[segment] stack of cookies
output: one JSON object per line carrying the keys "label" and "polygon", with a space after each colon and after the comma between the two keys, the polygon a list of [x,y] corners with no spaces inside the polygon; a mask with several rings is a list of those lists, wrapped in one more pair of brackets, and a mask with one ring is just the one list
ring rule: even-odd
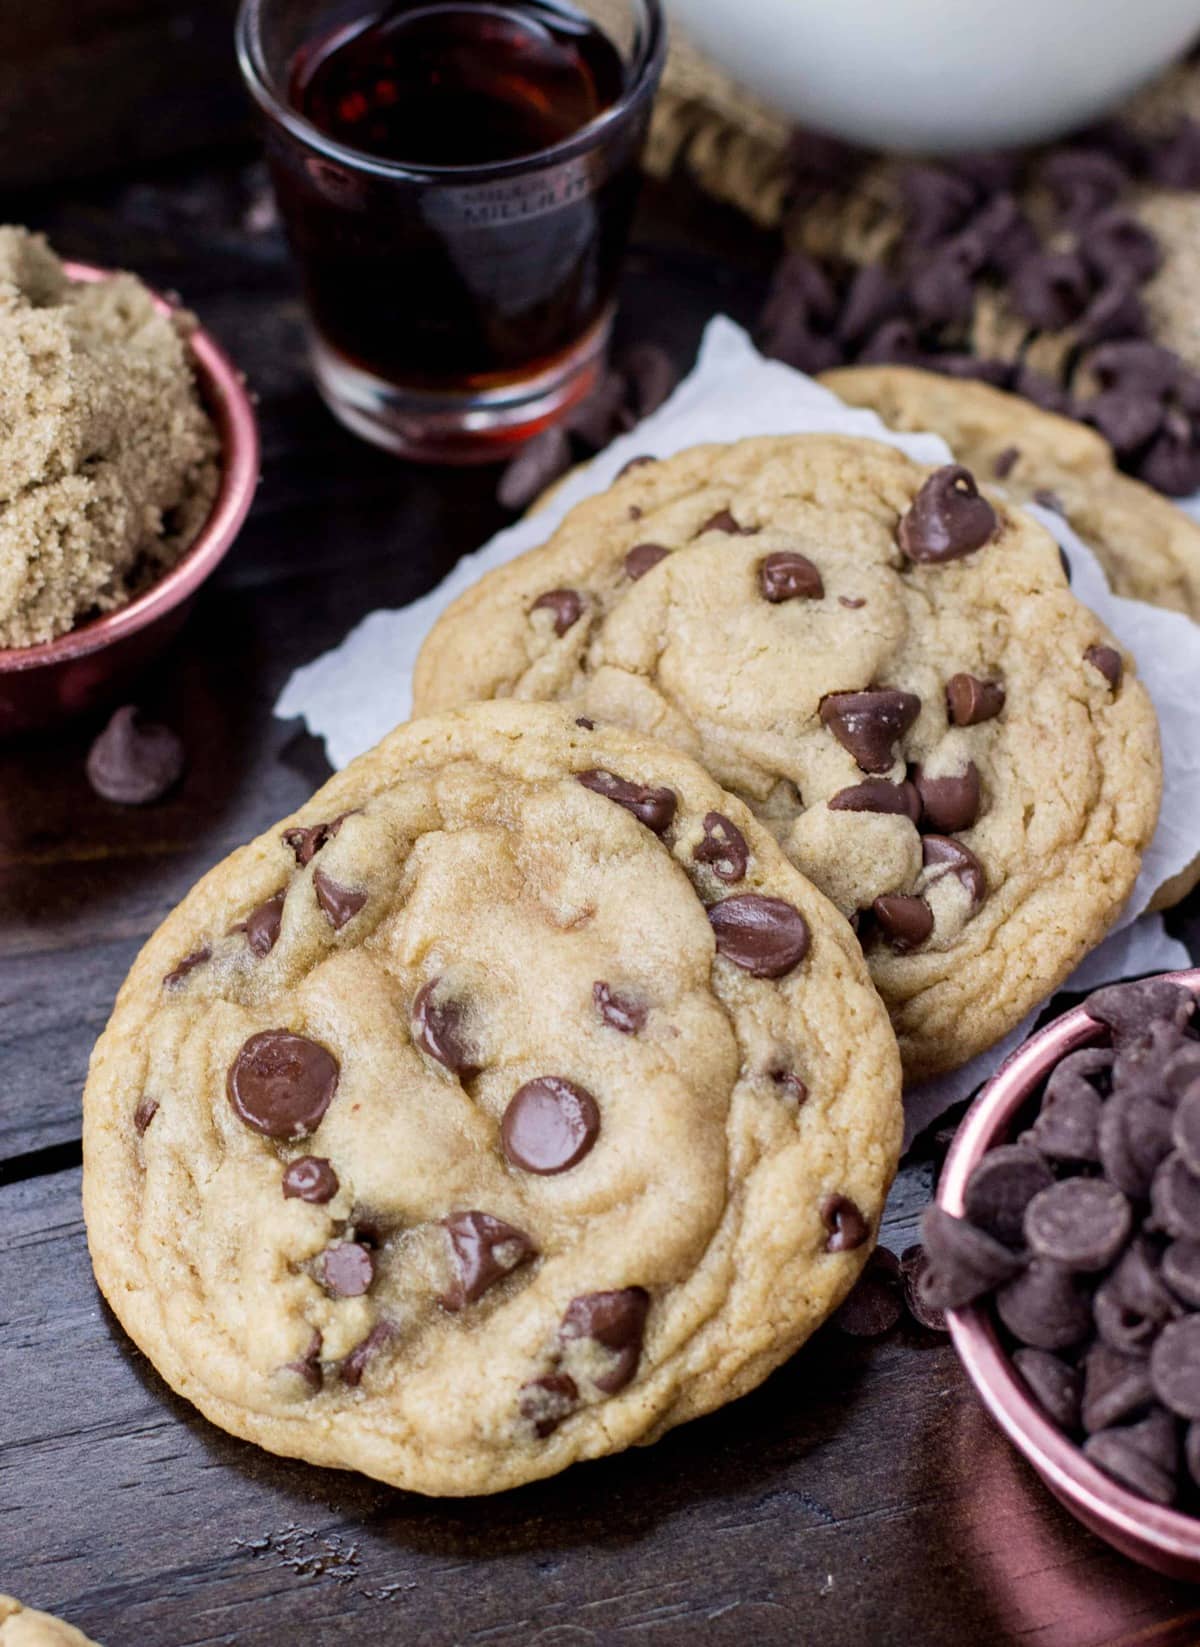
{"label": "stack of cookies", "polygon": [[433,1494],[493,1492],[656,1436],[754,1387],[838,1307],[869,1257],[900,1150],[902,1081],[953,1069],[998,1040],[1064,979],[1120,914],[1157,821],[1162,772],[1155,712],[1129,658],[1071,590],[1054,540],[956,464],[932,472],[873,442],[808,436],[751,440],[631,465],[608,491],[573,510],[547,544],[485,577],[430,633],[416,673],[416,717],[336,777],[303,809],[207,875],[144,948],[94,1054],[85,1101],[85,1209],[98,1281],[122,1322],[171,1384],[218,1424],[265,1447]]}

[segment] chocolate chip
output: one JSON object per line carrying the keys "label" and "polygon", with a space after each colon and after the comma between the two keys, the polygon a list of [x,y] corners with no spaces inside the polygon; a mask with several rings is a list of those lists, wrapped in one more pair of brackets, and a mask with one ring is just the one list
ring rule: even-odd
{"label": "chocolate chip", "polygon": [[768,555],[759,565],[759,584],[763,597],[773,605],[797,599],[821,599],[825,593],[821,574],[811,560],[800,553],[781,551]]}
{"label": "chocolate chip", "polygon": [[612,990],[607,982],[598,981],[593,984],[593,999],[601,1016],[607,1024],[625,1034],[637,1034],[644,1028],[648,1015],[648,1007],[628,995],[619,994]]}
{"label": "chocolate chip", "polygon": [[1149,279],[1161,264],[1161,254],[1157,238],[1148,228],[1129,212],[1120,208],[1113,208],[1093,219],[1080,243],[1080,249],[1087,264],[1102,277],[1140,283]]}
{"label": "chocolate chip", "polygon": [[305,827],[298,826],[285,831],[281,838],[292,850],[299,867],[306,867],[317,853],[331,840],[336,837],[347,818],[354,814],[344,813],[330,821]]}
{"label": "chocolate chip", "polygon": [[1083,410],[1088,420],[1104,437],[1119,456],[1126,456],[1143,445],[1154,436],[1161,424],[1164,409],[1159,398],[1130,390],[1115,388],[1106,391],[1087,403]]}
{"label": "chocolate chip", "polygon": [[339,1063],[323,1045],[286,1030],[269,1030],[252,1035],[241,1048],[228,1071],[227,1092],[233,1108],[243,1122],[262,1135],[278,1139],[302,1139],[317,1129],[336,1092],[339,1078]]}
{"label": "chocolate chip", "polygon": [[441,1221],[447,1232],[456,1274],[455,1280],[440,1301],[446,1309],[456,1312],[479,1299],[490,1287],[536,1255],[536,1248],[528,1235],[512,1225],[485,1212],[469,1211],[450,1215]]}
{"label": "chocolate chip", "polygon": [[479,1073],[480,1065],[466,1028],[466,1010],[463,1001],[441,988],[442,980],[439,976],[428,981],[418,993],[413,1004],[412,1029],[414,1042],[421,1050],[463,1081],[470,1080]]}
{"label": "chocolate chip", "polygon": [[1174,1294],[1193,1310],[1200,1309],[1200,1241],[1184,1239],[1174,1241],[1166,1248],[1162,1256],[1161,1271],[1162,1278]]}
{"label": "chocolate chip", "polygon": [[1014,1336],[1029,1346],[1054,1351],[1063,1350],[1081,1342],[1089,1333],[1092,1319],[1089,1298],[1070,1271],[1045,1259],[1033,1258],[1019,1275],[1003,1285],[996,1294],[996,1310],[1002,1322]]}
{"label": "chocolate chip", "polygon": [[989,542],[996,533],[998,522],[994,509],[980,493],[971,472],[961,465],[947,465],[937,470],[925,481],[899,524],[897,536],[900,547],[910,560],[922,564],[938,564],[968,555]]}
{"label": "chocolate chip", "polygon": [[1189,1420],[1200,1420],[1200,1315],[1192,1315],[1165,1325],[1155,1343],[1150,1356],[1150,1379],[1157,1398],[1174,1413]]}
{"label": "chocolate chip", "polygon": [[366,905],[368,895],[366,891],[346,887],[318,869],[313,874],[313,885],[317,902],[335,930],[340,930]]}
{"label": "chocolate chip", "polygon": [[1141,1496],[1161,1504],[1171,1504],[1175,1497],[1175,1463],[1161,1461],[1152,1454],[1162,1454],[1175,1445],[1172,1426],[1169,1440],[1162,1422],[1164,1415],[1153,1414],[1139,1424],[1102,1431],[1088,1438],[1083,1449],[1085,1456],[1100,1469]]}
{"label": "chocolate chip", "polygon": [[835,1194],[825,1198],[820,1207],[820,1215],[828,1233],[824,1250],[833,1253],[855,1250],[870,1238],[870,1225],[855,1202],[845,1195]]}
{"label": "chocolate chip", "polygon": [[717,812],[708,812],[703,819],[703,837],[693,850],[693,860],[708,866],[718,879],[728,884],[735,883],[744,878],[749,863],[749,849],[743,834],[731,820]]}
{"label": "chocolate chip", "polygon": [[1023,1266],[1023,1258],[968,1221],[951,1215],[935,1204],[925,1210],[921,1226],[929,1268],[922,1286],[922,1296],[927,1305],[937,1309],[957,1309],[973,1302],[1019,1273]]}
{"label": "chocolate chip", "polygon": [[1021,457],[1021,450],[1015,446],[1009,446],[998,454],[993,463],[993,477],[1001,481],[1007,478]]}
{"label": "chocolate chip", "polygon": [[756,894],[742,894],[721,901],[709,908],[708,917],[714,933],[717,952],[756,978],[778,979],[790,972],[804,960],[810,945],[809,928],[803,916],[793,905],[780,899]]}
{"label": "chocolate chip", "polygon": [[831,1318],[831,1323],[835,1329],[855,1338],[874,1339],[884,1336],[895,1327],[903,1312],[898,1263],[893,1254],[885,1248],[876,1248],[851,1292]]}
{"label": "chocolate chip", "polygon": [[973,761],[969,761],[961,774],[936,777],[929,776],[919,767],[915,770],[914,781],[922,806],[921,826],[940,835],[970,828],[977,820],[981,802],[981,789],[978,769]]}
{"label": "chocolate chip", "polygon": [[1180,375],[1180,360],[1172,351],[1147,340],[1117,340],[1097,347],[1088,354],[1084,363],[1086,370],[1105,389],[1117,387],[1162,397],[1175,388]]}
{"label": "chocolate chip", "polygon": [[163,979],[163,987],[170,990],[175,990],[184,982],[191,972],[211,959],[212,952],[210,947],[206,945],[183,958]]}
{"label": "chocolate chip", "polygon": [[1151,1188],[1151,1205],[1155,1226],[1175,1239],[1200,1240],[1200,1179],[1191,1173],[1181,1155],[1174,1153],[1163,1160],[1156,1170]]}
{"label": "chocolate chip", "polygon": [[1176,1107],[1172,1122],[1172,1138],[1179,1155],[1187,1170],[1200,1177],[1200,1078],[1196,1078],[1185,1090]]}
{"label": "chocolate chip", "polygon": [[1029,400],[1042,409],[1057,415],[1072,416],[1072,398],[1061,385],[1023,363],[1015,372],[1012,385],[1013,392]]}
{"label": "chocolate chip", "polygon": [[792,248],[780,259],[773,272],[771,294],[764,312],[764,319],[769,326],[773,317],[773,306],[781,301],[787,306],[799,305],[804,316],[823,328],[833,324],[837,310],[837,296],[829,277],[819,263],[799,248]]}
{"label": "chocolate chip", "polygon": [[544,1439],[554,1432],[575,1407],[578,1399],[578,1389],[573,1379],[566,1374],[554,1373],[528,1382],[521,1387],[519,1410],[522,1418],[531,1424],[538,1438]]}
{"label": "chocolate chip", "polygon": [[1183,190],[1194,190],[1200,187],[1200,124],[1187,117],[1180,119],[1169,132],[1150,144],[1146,157],[1147,174],[1150,181],[1164,188]]}
{"label": "chocolate chip", "polygon": [[369,1248],[354,1242],[340,1242],[326,1249],[320,1260],[320,1271],[323,1284],[330,1293],[343,1297],[355,1297],[365,1295],[374,1280],[374,1262]]}
{"label": "chocolate chip", "polygon": [[804,1104],[808,1097],[808,1089],[806,1083],[791,1069],[778,1069],[771,1072],[771,1078],[784,1095],[798,1108]]}
{"label": "chocolate chip", "polygon": [[906,297],[901,287],[876,262],[857,267],[845,295],[837,326],[838,336],[845,342],[853,344],[863,341],[886,322],[902,314],[906,306]]}
{"label": "chocolate chip", "polygon": [[1109,281],[1093,299],[1077,323],[1076,334],[1082,346],[1091,346],[1110,340],[1145,336],[1149,323],[1145,307],[1126,277],[1119,276]]}
{"label": "chocolate chip", "polygon": [[513,1165],[540,1175],[556,1174],[575,1166],[592,1148],[600,1131],[600,1114],[595,1100],[587,1090],[559,1076],[546,1076],[522,1084],[509,1103],[501,1122],[501,1140],[504,1153]]}
{"label": "chocolate chip", "polygon": [[840,595],[838,598],[839,604],[848,609],[855,610],[863,608],[867,603],[865,598]]}
{"label": "chocolate chip", "polygon": [[1092,645],[1085,652],[1084,657],[1105,679],[1114,692],[1119,689],[1123,675],[1123,662],[1120,652],[1108,646]]}
{"label": "chocolate chip", "polygon": [[649,542],[645,542],[634,546],[625,557],[624,566],[625,575],[632,581],[638,581],[663,560],[669,556],[670,551],[664,546]]}
{"label": "chocolate chip", "polygon": [[1133,1199],[1142,1199],[1148,1196],[1155,1171],[1171,1150],[1171,1111],[1139,1092],[1117,1090],[1102,1107],[1099,1126],[1099,1153],[1105,1172],[1116,1186]]}
{"label": "chocolate chip", "polygon": [[1049,331],[1063,331],[1082,315],[1092,295],[1092,279],[1081,257],[1073,252],[1039,251],[1027,257],[1015,271],[1010,284],[1010,295],[1017,312],[1033,326]]}
{"label": "chocolate chip", "polygon": [[1065,1430],[1072,1431],[1078,1428],[1080,1417],[1081,1378],[1078,1369],[1047,1351],[1030,1348],[1020,1348],[1014,1352],[1012,1359],[1015,1367],[1038,1404],[1052,1421]]}
{"label": "chocolate chip", "polygon": [[1137,477],[1169,496],[1187,497],[1200,488],[1200,444],[1188,420],[1179,415],[1165,419],[1163,428],[1136,466]]}
{"label": "chocolate chip", "polygon": [[1111,1029],[1119,1044],[1126,1039],[1142,1036],[1153,1021],[1165,1020],[1182,1029],[1190,1021],[1194,1002],[1191,991],[1167,979],[1155,978],[1106,986],[1092,993],[1083,1003],[1084,1010],[1091,1018]]}
{"label": "chocolate chip", "polygon": [[974,309],[974,268],[955,243],[948,242],[935,249],[914,274],[910,283],[910,294],[914,310],[921,321],[936,326],[957,326],[969,321]]}
{"label": "chocolate chip", "polygon": [[1132,1416],[1151,1403],[1153,1397],[1147,1359],[1142,1356],[1124,1354],[1098,1341],[1088,1350],[1084,1363],[1084,1391],[1081,1415],[1083,1427],[1090,1433],[1108,1428]]}
{"label": "chocolate chip", "polygon": [[1092,1083],[1092,1077],[1104,1074],[1112,1067],[1112,1052],[1108,1049],[1086,1048],[1067,1057],[1056,1067],[1048,1083],[1041,1108],[1032,1128],[1032,1139],[1039,1151],[1050,1159],[1067,1162],[1095,1162],[1099,1160],[1098,1134],[1102,1101],[1101,1094]]}
{"label": "chocolate chip", "polygon": [[281,891],[255,908],[245,920],[232,930],[244,932],[250,948],[258,957],[265,957],[272,950],[280,935],[286,891]]}
{"label": "chocolate chip", "polygon": [[961,727],[981,724],[999,716],[1004,706],[1007,694],[1002,683],[978,678],[968,673],[957,673],[945,684],[948,715],[951,724]]}
{"label": "chocolate chip", "polygon": [[577,781],[586,788],[624,807],[656,834],[662,835],[674,819],[677,802],[676,794],[670,788],[645,786],[622,778],[604,769],[589,769],[576,775]]}
{"label": "chocolate chip", "polygon": [[1140,1353],[1146,1350],[1164,1323],[1178,1313],[1178,1306],[1161,1279],[1143,1241],[1135,1240],[1107,1279],[1101,1283],[1094,1296],[1094,1312],[1096,1328],[1102,1340],[1115,1349],[1128,1353]]}
{"label": "chocolate chip", "polygon": [[906,318],[897,318],[883,324],[866,342],[859,353],[859,364],[898,365],[916,365],[922,360],[922,351],[914,322]]}
{"label": "chocolate chip", "polygon": [[617,361],[618,370],[626,379],[626,392],[632,404],[632,409],[639,420],[649,416],[665,403],[678,382],[678,373],[671,358],[663,348],[651,342],[643,341],[632,345],[623,350]]}
{"label": "chocolate chip", "polygon": [[330,1162],[324,1158],[305,1155],[290,1163],[283,1174],[282,1183],[282,1192],[285,1198],[297,1198],[312,1204],[325,1204],[338,1193],[339,1180]]}
{"label": "chocolate chip", "polygon": [[162,798],[181,778],[185,764],[184,746],[176,734],[164,726],[143,721],[136,706],[128,705],[118,709],[92,744],[86,760],[86,774],[92,790],[103,799],[122,805],[145,805]]}
{"label": "chocolate chip", "polygon": [[901,195],[906,209],[906,231],[913,244],[927,246],[941,239],[960,225],[975,206],[977,198],[976,188],[967,179],[943,168],[926,165],[909,165],[904,168],[899,181]]}
{"label": "chocolate chip", "polygon": [[530,612],[545,609],[553,613],[555,635],[561,637],[578,622],[584,611],[584,601],[580,594],[572,589],[561,588],[548,591],[539,596],[532,604]]}
{"label": "chocolate chip", "polygon": [[898,953],[907,953],[925,942],[933,932],[934,916],[927,902],[922,897],[897,894],[887,894],[876,897],[871,906],[875,919],[894,950]]}
{"label": "chocolate chip", "polygon": [[1018,1143],[989,1149],[972,1172],[965,1191],[964,1204],[966,1215],[972,1223],[1005,1244],[1017,1248],[1022,1245],[1026,1212],[1033,1199],[1053,1185],[1051,1170],[1034,1150]]}
{"label": "chocolate chip", "polygon": [[619,480],[639,468],[653,464],[658,460],[647,454],[640,454],[629,459],[618,472],[615,478]]}
{"label": "chocolate chip", "polygon": [[838,791],[827,803],[829,809],[906,816],[915,824],[920,817],[920,798],[914,785],[907,781],[897,784],[885,779],[870,779]]}
{"label": "chocolate chip", "polygon": [[388,1322],[378,1322],[362,1341],[350,1351],[340,1364],[340,1376],[343,1382],[353,1387],[359,1386],[369,1363],[392,1336],[394,1330]]}
{"label": "chocolate chip", "polygon": [[1187,1096],[1195,1083],[1200,1080],[1200,1042],[1185,1039],[1180,1047],[1171,1052],[1162,1071],[1162,1085],[1165,1090],[1166,1100],[1178,1103]]}
{"label": "chocolate chip", "polygon": [[323,1338],[319,1331],[313,1330],[304,1357],[296,1361],[286,1364],[285,1369],[298,1375],[314,1392],[320,1390],[323,1384],[323,1369],[321,1365],[321,1354],[323,1346]]}
{"label": "chocolate chip", "polygon": [[1118,198],[1130,182],[1128,171],[1117,159],[1102,150],[1068,147],[1052,152],[1038,168],[1038,177],[1050,190],[1067,223],[1079,225]]}
{"label": "chocolate chip", "polygon": [[543,492],[570,469],[573,461],[569,436],[564,426],[554,425],[541,431],[527,442],[508,463],[502,472],[497,488],[497,500],[502,508],[513,511],[523,510]]}
{"label": "chocolate chip", "polygon": [[139,1136],[143,1136],[160,1108],[159,1103],[155,1099],[143,1096],[135,1109],[133,1121],[136,1132]]}
{"label": "chocolate chip", "polygon": [[885,772],[896,762],[895,744],[914,724],[920,712],[921,700],[914,694],[890,688],[876,688],[863,691],[834,693],[822,699],[819,712],[822,722],[854,758],[861,770],[871,773]]}
{"label": "chocolate chip", "polygon": [[592,1380],[604,1393],[613,1394],[624,1388],[635,1376],[640,1358],[650,1300],[649,1293],[641,1286],[577,1296],[571,1301],[563,1317],[559,1335],[564,1342],[581,1339],[590,1339],[613,1353],[616,1359],[610,1369]]}
{"label": "chocolate chip", "polygon": [[575,725],[585,730],[591,731],[595,729],[595,721],[587,717],[581,717],[575,718]]}
{"label": "chocolate chip", "polygon": [[978,858],[960,842],[950,837],[936,834],[926,834],[922,841],[923,863],[927,871],[934,871],[925,877],[926,887],[934,884],[947,873],[955,873],[970,896],[973,907],[981,904],[986,894],[986,875]]}
{"label": "chocolate chip", "polygon": [[761,528],[741,526],[728,508],[724,508],[713,515],[699,528],[698,537],[710,532],[718,532],[730,535],[756,535]]}
{"label": "chocolate chip", "polygon": [[1033,1253],[1076,1271],[1093,1272],[1106,1269],[1120,1252],[1131,1230],[1133,1219],[1130,1203],[1117,1187],[1102,1180],[1074,1177],[1050,1185],[1033,1198],[1025,1210],[1024,1229],[1027,1242]]}
{"label": "chocolate chip", "polygon": [[943,1310],[934,1306],[926,1298],[927,1280],[930,1273],[928,1256],[923,1245],[918,1243],[906,1248],[900,1258],[900,1273],[906,1307],[916,1324],[927,1331],[944,1334],[948,1331]]}

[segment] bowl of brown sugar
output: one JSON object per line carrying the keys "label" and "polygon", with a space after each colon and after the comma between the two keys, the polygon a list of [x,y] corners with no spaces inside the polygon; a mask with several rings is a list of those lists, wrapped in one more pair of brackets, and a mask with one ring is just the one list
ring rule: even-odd
{"label": "bowl of brown sugar", "polygon": [[42,238],[15,227],[0,227],[0,735],[32,730],[114,701],[177,633],[197,592],[229,550],[248,512],[259,473],[259,442],[253,409],[240,375],[218,344],[185,312],[131,275],[60,260]]}

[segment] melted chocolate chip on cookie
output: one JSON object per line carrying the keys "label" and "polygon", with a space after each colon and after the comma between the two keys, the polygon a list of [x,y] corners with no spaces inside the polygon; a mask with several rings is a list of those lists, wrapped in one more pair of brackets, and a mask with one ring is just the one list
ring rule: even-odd
{"label": "melted chocolate chip on cookie", "polygon": [[863,691],[834,693],[822,699],[819,712],[822,722],[855,759],[861,770],[870,773],[886,772],[895,762],[895,743],[914,725],[920,712],[922,700],[914,694],[892,688],[875,688]]}
{"label": "melted chocolate chip on cookie", "polygon": [[339,930],[365,907],[368,895],[366,891],[346,887],[319,869],[314,872],[313,885],[318,904],[335,930]]}
{"label": "melted chocolate chip on cookie", "polygon": [[134,1126],[139,1137],[144,1134],[158,1112],[160,1106],[155,1098],[143,1097],[139,1102],[134,1114]]}
{"label": "melted chocolate chip on cookie", "polygon": [[706,814],[703,820],[703,837],[693,850],[693,860],[707,866],[718,879],[728,884],[736,883],[744,878],[749,863],[749,849],[744,836],[734,823],[724,815],[714,811]]}
{"label": "melted chocolate chip on cookie", "polygon": [[946,691],[948,717],[952,725],[963,727],[984,723],[998,716],[1003,709],[1006,695],[1004,686],[998,682],[983,680],[967,673],[957,673],[947,682]]}
{"label": "melted chocolate chip on cookie", "polygon": [[329,821],[305,827],[297,826],[284,832],[281,840],[293,850],[298,866],[305,868],[330,840],[336,837],[348,817],[354,814],[347,812]]}
{"label": "melted chocolate chip on cookie", "polygon": [[925,942],[932,933],[934,925],[933,913],[926,901],[921,897],[898,894],[888,894],[876,897],[871,907],[879,927],[894,949],[900,953],[908,952]]}
{"label": "melted chocolate chip on cookie", "polygon": [[322,1157],[304,1156],[290,1163],[283,1174],[282,1183],[282,1192],[285,1198],[294,1198],[313,1204],[326,1204],[338,1193],[339,1180],[330,1162]]}
{"label": "melted chocolate chip on cookie", "polygon": [[678,799],[670,788],[640,785],[603,769],[590,769],[575,775],[582,786],[624,807],[656,834],[662,835],[674,819]]}
{"label": "melted chocolate chip on cookie", "polygon": [[560,1373],[552,1373],[526,1383],[521,1389],[519,1408],[521,1417],[532,1426],[538,1439],[544,1439],[554,1432],[575,1408],[578,1400],[578,1388],[571,1376]]}
{"label": "melted chocolate chip on cookie", "polygon": [[712,532],[743,536],[756,535],[761,528],[755,527],[745,527],[739,524],[729,508],[725,508],[714,513],[700,528],[697,537]]}
{"label": "melted chocolate chip on cookie", "polygon": [[870,779],[839,791],[827,802],[829,809],[906,816],[915,824],[921,814],[921,802],[915,785],[907,781],[897,784],[885,779]]}
{"label": "melted chocolate chip on cookie", "polygon": [[815,564],[805,556],[794,552],[781,551],[768,555],[761,563],[759,569],[759,585],[763,598],[774,605],[798,599],[822,599],[825,585]]}
{"label": "melted chocolate chip on cookie", "polygon": [[467,1012],[463,1001],[447,991],[440,976],[424,984],[414,1001],[412,1020],[413,1039],[419,1048],[464,1082],[477,1075],[481,1067],[467,1031]]}
{"label": "melted chocolate chip on cookie", "polygon": [[669,555],[670,551],[664,546],[650,542],[646,542],[634,546],[625,557],[624,566],[625,575],[632,581],[638,581]]}
{"label": "melted chocolate chip on cookie", "polygon": [[172,971],[163,978],[163,986],[171,991],[181,986],[191,972],[211,959],[212,953],[211,948],[206,945],[181,960]]}
{"label": "melted chocolate chip on cookie", "polygon": [[725,899],[707,910],[719,953],[754,977],[776,979],[792,971],[807,955],[810,943],[809,928],[803,916],[794,906],[781,899],[754,894],[744,894]]}
{"label": "melted chocolate chip on cookie", "polygon": [[1104,678],[1114,692],[1120,687],[1123,676],[1123,661],[1120,653],[1114,648],[1095,644],[1085,651],[1085,658]]}
{"label": "melted chocolate chip on cookie", "polygon": [[440,1300],[446,1309],[457,1312],[476,1301],[494,1284],[537,1255],[534,1243],[525,1232],[498,1218],[482,1211],[467,1211],[444,1218],[442,1224],[447,1233],[456,1274],[454,1282]]}
{"label": "melted chocolate chip on cookie", "polygon": [[232,930],[244,932],[249,946],[256,956],[265,957],[273,949],[281,930],[282,914],[286,893],[281,891],[254,909],[248,917]]}
{"label": "melted chocolate chip on cookie", "polygon": [[826,1198],[821,1205],[821,1217],[829,1233],[825,1246],[828,1252],[852,1251],[862,1245],[869,1237],[869,1226],[861,1211],[853,1200],[843,1195],[835,1194]]}
{"label": "melted chocolate chip on cookie", "polygon": [[925,564],[940,564],[969,554],[986,544],[995,534],[998,523],[995,511],[980,493],[971,472],[960,465],[947,465],[933,473],[925,482],[900,522],[898,536],[899,545],[910,560]]}
{"label": "melted chocolate chip on cookie", "polygon": [[228,1072],[227,1091],[233,1109],[244,1123],[265,1136],[283,1140],[304,1138],[317,1129],[337,1090],[340,1067],[331,1053],[321,1044],[286,1030],[268,1030],[251,1036],[240,1050]]}
{"label": "melted chocolate chip on cookie", "polygon": [[560,637],[573,627],[583,614],[584,602],[580,594],[573,589],[561,588],[544,592],[533,603],[529,611],[548,610],[553,613],[555,635]]}
{"label": "melted chocolate chip on cookie", "polygon": [[939,834],[947,834],[972,827],[978,818],[981,801],[981,788],[978,770],[974,762],[969,761],[963,773],[948,776],[930,777],[920,767],[915,772],[914,781],[921,803],[921,823],[923,828]]}
{"label": "melted chocolate chip on cookie", "polygon": [[565,1342],[581,1339],[590,1339],[613,1353],[615,1358],[610,1369],[592,1380],[604,1393],[613,1394],[624,1388],[635,1376],[640,1358],[650,1300],[649,1293],[641,1286],[577,1296],[569,1305],[561,1322],[560,1337]]}
{"label": "melted chocolate chip on cookie", "polygon": [[924,867],[935,872],[926,877],[925,885],[931,885],[947,873],[955,873],[970,895],[973,906],[983,903],[987,888],[985,871],[978,858],[960,842],[949,837],[936,834],[925,835],[922,845]]}
{"label": "melted chocolate chip on cookie", "polygon": [[319,1268],[322,1281],[327,1290],[336,1296],[355,1297],[364,1295],[370,1288],[374,1279],[374,1262],[370,1249],[356,1242],[340,1242],[326,1249],[321,1258]]}
{"label": "melted chocolate chip on cookie", "polygon": [[607,1024],[625,1034],[637,1034],[644,1028],[648,1014],[648,1008],[628,994],[620,994],[611,989],[607,982],[598,981],[593,984],[593,999],[601,1016]]}
{"label": "melted chocolate chip on cookie", "polygon": [[592,1149],[600,1130],[600,1113],[595,1100],[587,1090],[559,1076],[545,1076],[526,1083],[512,1097],[501,1122],[501,1143],[508,1160],[517,1167],[541,1175],[557,1174],[574,1166]]}

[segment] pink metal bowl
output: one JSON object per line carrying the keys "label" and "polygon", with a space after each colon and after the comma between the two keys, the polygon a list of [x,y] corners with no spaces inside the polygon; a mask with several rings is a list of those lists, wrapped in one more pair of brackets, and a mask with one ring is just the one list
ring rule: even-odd
{"label": "pink metal bowl", "polygon": [[[1200,1581],[1200,1519],[1160,1507],[1130,1492],[1092,1465],[1077,1446],[1036,1405],[1000,1342],[987,1305],[947,1312],[952,1341],[971,1379],[992,1416],[1057,1497],[1086,1526],[1124,1554],[1174,1578]],[[987,1150],[1010,1139],[1026,1122],[1022,1114],[1054,1066],[1067,1054],[1103,1038],[1105,1031],[1080,1008],[1065,1014],[1033,1037],[1007,1061],[969,1110],[949,1154],[938,1189],[937,1201],[950,1215],[963,1216],[966,1181]],[[1200,968],[1168,975],[1200,996]]]}
{"label": "pink metal bowl", "polygon": [[[249,510],[259,475],[259,439],[254,411],[241,377],[226,354],[206,331],[197,327],[190,340],[199,393],[216,426],[221,444],[221,481],[211,515],[184,558],[148,590],[124,606],[81,625],[55,640],[24,648],[0,650],[0,736],[36,729],[116,700],[138,674],[168,644],[181,627],[198,589],[217,567],[234,540]],[[109,278],[110,271],[69,261],[64,267],[73,281],[94,282]],[[162,313],[171,313],[172,303],[157,293],[154,300]]]}

